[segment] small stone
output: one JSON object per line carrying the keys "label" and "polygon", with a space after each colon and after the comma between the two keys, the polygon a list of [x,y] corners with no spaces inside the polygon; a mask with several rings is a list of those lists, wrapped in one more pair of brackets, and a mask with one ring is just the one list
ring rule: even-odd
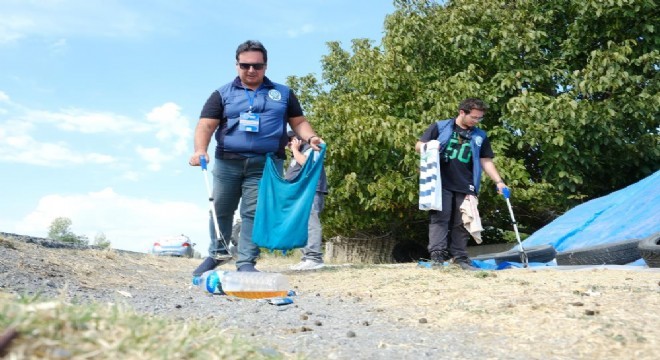
{"label": "small stone", "polygon": [[61,348],[56,348],[51,351],[50,355],[55,359],[65,359],[69,358],[73,355],[72,354],[69,350]]}
{"label": "small stone", "polygon": [[355,332],[349,330],[346,335],[347,337],[351,338],[356,337],[356,336]]}
{"label": "small stone", "polygon": [[598,312],[600,311],[595,310],[591,310],[587,309],[586,311],[585,309],[585,315],[592,316],[600,313]]}
{"label": "small stone", "polygon": [[314,323],[316,326],[322,326],[322,322],[319,320],[315,320]]}
{"label": "small stone", "polygon": [[366,320],[362,322],[362,325],[367,326],[371,325],[370,324],[368,320],[367,322]]}
{"label": "small stone", "polygon": [[300,317],[301,320],[308,320],[309,317],[305,314],[302,314]]}
{"label": "small stone", "polygon": [[281,355],[276,349],[269,347],[265,347],[258,350],[263,354],[267,356],[265,357],[272,358],[278,357]]}
{"label": "small stone", "polygon": [[424,324],[428,323],[428,320],[425,318],[420,318],[419,321],[420,324]]}
{"label": "small stone", "polygon": [[175,306],[176,309],[181,309],[182,307],[182,305],[178,304],[176,305]]}

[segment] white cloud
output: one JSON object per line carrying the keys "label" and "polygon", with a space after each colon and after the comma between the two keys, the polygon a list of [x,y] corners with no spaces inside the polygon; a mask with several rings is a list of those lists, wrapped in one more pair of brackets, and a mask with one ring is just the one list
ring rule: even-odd
{"label": "white cloud", "polygon": [[136,171],[125,171],[121,176],[122,179],[134,182],[139,180],[140,176],[139,175]]}
{"label": "white cloud", "polygon": [[0,90],[0,102],[9,103],[10,103],[10,99],[8,95],[4,92]]}
{"label": "white cloud", "polygon": [[0,2],[0,44],[14,42],[33,36],[50,38],[55,37],[80,36],[92,37],[96,36],[107,37],[137,37],[154,29],[147,17],[139,15],[136,11],[117,1],[77,1],[73,0],[41,1],[5,1]]}
{"label": "white cloud", "polygon": [[70,148],[68,144],[64,142],[50,142],[38,141],[32,137],[29,133],[34,127],[32,124],[20,121],[10,121],[4,123],[0,123],[0,142],[4,145],[0,147],[0,161],[15,163],[20,163],[33,165],[52,166],[59,166],[69,164],[83,164],[87,163],[102,164],[106,164],[116,162],[115,158],[109,155],[94,152],[82,154]]}
{"label": "white cloud", "polygon": [[55,53],[59,53],[63,51],[68,47],[67,40],[65,39],[58,39],[57,41],[53,42],[50,46],[50,50]]}
{"label": "white cloud", "polygon": [[137,146],[136,150],[141,159],[148,163],[147,168],[153,171],[158,171],[162,168],[162,164],[166,162],[172,158],[172,156],[165,155],[160,148],[146,148],[141,146]]}
{"label": "white cloud", "polygon": [[[162,170],[164,164],[188,152],[191,146],[192,130],[186,117],[181,114],[181,107],[175,103],[169,102],[154,108],[145,115],[146,119],[138,120],[119,114],[73,108],[56,111],[37,110],[25,108],[18,104],[12,104],[7,94],[0,90],[0,104],[5,103],[9,104],[9,111],[0,107],[0,140],[5,146],[0,147],[0,162],[22,163],[55,167],[66,165],[97,164],[117,164],[121,163],[131,166],[134,153],[127,153],[125,149],[134,149],[140,161],[147,163],[147,169],[154,171]],[[138,173],[125,168],[126,173],[121,177],[135,182],[139,177]],[[98,153],[98,148],[104,148],[108,154]],[[84,134],[76,137],[76,133]]]}
{"label": "white cloud", "polygon": [[154,171],[162,170],[163,164],[174,159],[179,155],[183,154],[189,151],[191,143],[192,133],[188,119],[180,113],[181,107],[174,103],[169,102],[155,108],[147,114],[147,120],[155,129],[155,137],[164,147],[153,147],[137,146],[136,151],[139,157],[148,164],[147,169]]}
{"label": "white cloud", "polygon": [[97,233],[103,232],[111,243],[113,248],[144,252],[148,251],[154,240],[164,236],[184,233],[197,243],[197,250],[205,255],[208,245],[208,211],[192,203],[171,201],[154,201],[141,198],[135,198],[118,194],[111,188],[106,188],[99,191],[73,195],[47,195],[41,198],[36,207],[15,226],[15,233],[36,236],[46,236],[51,222],[58,217],[67,217],[72,220],[71,230],[77,235],[86,235],[92,242]]}
{"label": "white cloud", "polygon": [[[0,90],[0,104],[2,104],[3,103],[11,106],[12,104],[10,99],[8,95],[4,92]],[[4,115],[9,114],[9,110],[0,107],[0,115]]]}
{"label": "white cloud", "polygon": [[156,138],[162,142],[173,142],[174,146],[174,153],[178,155],[189,151],[190,147],[190,140],[192,135],[192,131],[189,125],[189,121],[185,116],[181,115],[181,107],[174,103],[169,102],[155,108],[151,112],[147,114],[147,120],[157,126]]}
{"label": "white cloud", "polygon": [[85,110],[72,108],[74,109],[66,109],[56,112],[37,110],[28,110],[25,116],[27,121],[34,122],[43,122],[50,123],[61,130],[74,132],[87,133],[109,133],[148,132],[151,128],[149,125],[136,121],[128,117],[112,113],[104,112],[93,112]]}
{"label": "white cloud", "polygon": [[289,29],[287,30],[287,34],[289,37],[294,38],[307,34],[314,32],[315,28],[312,24],[305,24],[300,27],[295,29]]}
{"label": "white cloud", "polygon": [[2,11],[0,17],[0,44],[14,42],[24,37],[34,26],[34,20],[19,14],[12,14]]}

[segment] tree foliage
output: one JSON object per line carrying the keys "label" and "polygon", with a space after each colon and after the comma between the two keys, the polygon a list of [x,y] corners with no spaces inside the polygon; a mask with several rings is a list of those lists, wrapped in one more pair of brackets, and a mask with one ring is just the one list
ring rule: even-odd
{"label": "tree foliage", "polygon": [[[577,204],[634,183],[660,168],[660,97],[658,90],[660,59],[658,28],[660,19],[655,0],[461,0],[439,3],[429,0],[395,0],[396,11],[384,20],[385,31],[380,46],[367,39],[354,39],[348,52],[337,42],[328,43],[329,53],[322,58],[323,70],[321,82],[313,76],[289,77],[289,83],[298,93],[311,123],[329,144],[326,164],[331,190],[324,213],[324,225],[329,235],[394,232],[398,237],[417,237],[426,228],[426,214],[417,209],[418,183],[418,157],[413,146],[425,128],[433,122],[457,115],[458,102],[467,97],[480,97],[489,103],[490,109],[481,125],[488,133],[496,155],[495,162],[511,190],[519,226],[531,232]],[[480,210],[485,221],[505,230],[510,228],[508,212],[489,178],[485,177],[480,196]]]}
{"label": "tree foliage", "polygon": [[102,231],[95,236],[94,243],[92,243],[102,249],[106,249],[110,247],[111,243],[107,238],[106,236]]}
{"label": "tree foliage", "polygon": [[54,219],[49,227],[48,237],[51,239],[69,243],[79,244],[84,245],[88,245],[88,240],[86,236],[82,235],[81,236],[77,235],[71,231],[71,227],[72,223],[71,219],[64,217],[59,217]]}

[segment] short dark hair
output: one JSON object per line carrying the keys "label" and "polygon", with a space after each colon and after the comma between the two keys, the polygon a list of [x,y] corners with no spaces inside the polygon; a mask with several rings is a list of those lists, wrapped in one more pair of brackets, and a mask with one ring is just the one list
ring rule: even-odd
{"label": "short dark hair", "polygon": [[264,63],[267,63],[267,50],[261,42],[254,40],[247,40],[238,46],[236,53],[236,60],[238,61],[240,54],[244,52],[251,51],[260,51],[263,55]]}
{"label": "short dark hair", "polygon": [[459,111],[462,110],[467,114],[472,110],[477,110],[484,111],[488,110],[488,106],[483,100],[476,98],[468,98],[464,100],[459,104]]}

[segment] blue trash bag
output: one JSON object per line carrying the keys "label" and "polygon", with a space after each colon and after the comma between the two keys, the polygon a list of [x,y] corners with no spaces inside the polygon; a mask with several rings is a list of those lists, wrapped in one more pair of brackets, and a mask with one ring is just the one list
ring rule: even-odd
{"label": "blue trash bag", "polygon": [[257,246],[271,250],[279,250],[286,251],[306,246],[308,238],[308,223],[319,178],[321,174],[327,144],[320,144],[319,157],[309,156],[298,175],[290,180],[284,179],[272,160],[272,154],[268,155],[263,174],[259,184],[258,196],[252,236],[253,241]]}

